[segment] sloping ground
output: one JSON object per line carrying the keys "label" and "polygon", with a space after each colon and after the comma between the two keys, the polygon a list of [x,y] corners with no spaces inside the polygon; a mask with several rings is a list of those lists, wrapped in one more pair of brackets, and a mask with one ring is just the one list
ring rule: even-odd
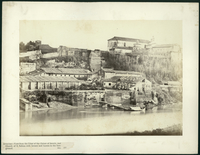
{"label": "sloping ground", "polygon": [[182,102],[182,92],[169,92],[162,90],[158,84],[154,86],[153,89],[155,91],[159,94],[158,95],[164,99],[163,102],[167,104],[168,103],[173,103]]}
{"label": "sloping ground", "polygon": [[158,128],[151,131],[152,130],[147,130],[143,132],[137,132],[139,131],[132,132],[128,132],[127,135],[145,135],[143,136],[148,135],[182,135],[182,125],[180,124],[176,124],[178,125],[169,126],[171,127],[162,128]]}
{"label": "sloping ground", "polygon": [[50,107],[52,108],[59,109],[64,109],[62,110],[66,109],[69,109],[76,108],[76,107],[69,105],[65,103],[54,101],[53,102],[49,102]]}
{"label": "sloping ground", "polygon": [[49,108],[54,109],[63,110],[76,108],[76,107],[69,105],[68,104],[55,101],[51,102],[49,102],[48,105],[45,103],[38,102],[40,103],[38,104],[33,104],[33,110],[43,110],[44,109],[45,110]]}

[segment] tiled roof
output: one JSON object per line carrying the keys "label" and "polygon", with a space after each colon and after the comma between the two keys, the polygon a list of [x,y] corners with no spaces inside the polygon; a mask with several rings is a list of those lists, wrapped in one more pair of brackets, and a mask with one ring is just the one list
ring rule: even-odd
{"label": "tiled roof", "polygon": [[103,68],[103,69],[105,72],[114,73],[114,70],[110,68]]}
{"label": "tiled roof", "polygon": [[123,76],[125,77],[121,77],[120,79],[123,83],[124,82],[135,84],[140,81],[144,79],[145,78],[138,78],[130,76]]}
{"label": "tiled roof", "polygon": [[68,74],[92,74],[89,70],[83,69],[69,68],[56,68],[63,73]]}
{"label": "tiled roof", "polygon": [[114,40],[118,40],[125,41],[136,42],[137,40],[141,43],[147,43],[151,42],[148,40],[138,39],[132,38],[118,37],[116,37],[116,36],[112,38],[107,41]]}
{"label": "tiled roof", "polygon": [[116,82],[120,80],[122,82],[130,83],[131,84],[135,84],[140,81],[144,79],[145,78],[138,78],[131,76],[115,76],[108,79],[105,79],[104,82]]}
{"label": "tiled roof", "polygon": [[115,73],[120,74],[133,74],[142,75],[143,73],[131,71],[124,71],[118,70],[114,70]]}
{"label": "tiled roof", "polygon": [[122,77],[120,76],[114,76],[108,79],[105,79],[104,82],[116,82]]}
{"label": "tiled roof", "polygon": [[131,71],[115,70],[114,70],[111,68],[104,68],[102,69],[106,72],[112,73],[123,74],[133,74],[142,75],[143,73]]}
{"label": "tiled roof", "polygon": [[61,74],[76,74],[81,75],[92,74],[89,70],[83,69],[69,68],[41,68],[44,72],[48,73]]}
{"label": "tiled roof", "polygon": [[20,76],[20,81],[23,82],[51,82],[49,81],[54,82],[77,82],[80,80],[77,80],[77,79],[73,77],[59,76]]}
{"label": "tiled roof", "polygon": [[57,74],[62,73],[61,71],[56,68],[41,68],[44,72],[49,73],[53,73]]}

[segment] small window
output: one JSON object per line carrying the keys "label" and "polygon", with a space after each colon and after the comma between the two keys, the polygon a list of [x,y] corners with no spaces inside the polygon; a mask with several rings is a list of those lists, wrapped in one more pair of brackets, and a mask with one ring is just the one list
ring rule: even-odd
{"label": "small window", "polygon": [[31,82],[29,82],[28,87],[29,90],[31,90]]}
{"label": "small window", "polygon": [[109,86],[111,86],[111,83],[109,83]]}

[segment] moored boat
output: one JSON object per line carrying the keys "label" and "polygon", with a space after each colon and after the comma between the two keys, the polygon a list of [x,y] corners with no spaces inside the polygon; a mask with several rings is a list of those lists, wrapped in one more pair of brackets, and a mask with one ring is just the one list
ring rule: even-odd
{"label": "moored boat", "polygon": [[145,108],[137,107],[131,107],[129,108],[133,111],[145,111]]}

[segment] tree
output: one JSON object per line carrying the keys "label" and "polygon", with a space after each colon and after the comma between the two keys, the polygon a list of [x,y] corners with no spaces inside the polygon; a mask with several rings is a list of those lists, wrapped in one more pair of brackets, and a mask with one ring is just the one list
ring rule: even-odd
{"label": "tree", "polygon": [[27,51],[38,50],[39,48],[39,47],[35,42],[29,41],[25,46],[25,47]]}
{"label": "tree", "polygon": [[143,58],[140,56],[138,59],[138,64],[143,64]]}
{"label": "tree", "polygon": [[24,43],[22,42],[20,42],[19,47],[20,52],[26,51],[26,48]]}

